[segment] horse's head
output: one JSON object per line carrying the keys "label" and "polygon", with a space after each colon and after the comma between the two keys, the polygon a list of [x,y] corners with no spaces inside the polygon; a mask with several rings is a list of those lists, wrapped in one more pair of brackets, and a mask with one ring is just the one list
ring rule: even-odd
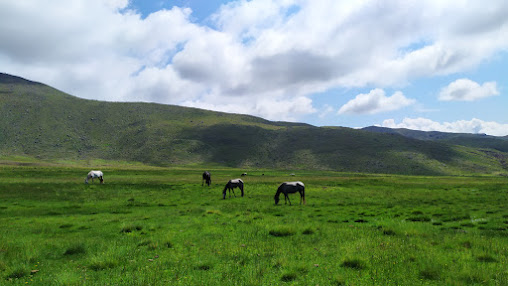
{"label": "horse's head", "polygon": [[99,178],[101,184],[103,184],[103,180],[104,181],[102,177]]}
{"label": "horse's head", "polygon": [[274,196],[275,204],[277,205],[279,201],[279,197],[278,193]]}

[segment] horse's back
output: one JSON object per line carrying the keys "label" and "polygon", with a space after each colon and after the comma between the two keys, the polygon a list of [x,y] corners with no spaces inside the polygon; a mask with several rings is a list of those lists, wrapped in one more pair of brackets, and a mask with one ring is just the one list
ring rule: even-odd
{"label": "horse's back", "polygon": [[229,181],[233,184],[239,184],[239,183],[243,184],[243,180],[239,179],[233,179]]}
{"label": "horse's back", "polygon": [[89,172],[88,175],[88,176],[93,177],[103,177],[103,172],[101,171],[95,171],[93,170]]}
{"label": "horse's back", "polygon": [[295,187],[299,185],[303,187],[305,187],[304,183],[300,181],[295,181],[293,182],[286,182],[281,185],[284,185],[291,186]]}

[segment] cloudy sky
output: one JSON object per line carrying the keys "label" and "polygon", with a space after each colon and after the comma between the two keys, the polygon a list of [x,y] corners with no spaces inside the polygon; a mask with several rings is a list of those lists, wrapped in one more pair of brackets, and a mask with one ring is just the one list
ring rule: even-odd
{"label": "cloudy sky", "polygon": [[453,132],[485,133],[500,136],[508,135],[508,0],[475,1],[457,0],[444,1],[378,0],[345,1],[337,0],[254,0],[250,1],[190,0],[58,0],[46,1],[32,0],[16,1],[0,0],[0,71],[47,84],[78,97],[110,101],[140,101],[182,105],[221,111],[256,115],[267,119],[304,122],[319,126],[363,127],[373,125]]}

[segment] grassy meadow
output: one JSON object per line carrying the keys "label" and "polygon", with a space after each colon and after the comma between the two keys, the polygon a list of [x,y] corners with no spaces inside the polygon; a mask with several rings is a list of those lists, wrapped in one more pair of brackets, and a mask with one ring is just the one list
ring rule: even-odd
{"label": "grassy meadow", "polygon": [[[201,186],[202,168],[161,168],[138,166],[103,166],[105,184],[83,184],[88,168],[27,164],[0,165],[0,285],[508,285],[508,178],[499,176],[475,176],[440,177],[375,175],[314,171],[244,170],[220,168],[207,168],[212,174],[212,186]],[[292,206],[281,204],[275,206],[273,197],[280,182],[299,180],[305,182],[307,205],[300,205],[298,193],[291,196]],[[222,190],[227,180],[238,177],[245,171],[249,172],[245,180],[245,197],[235,196],[222,201]]]}

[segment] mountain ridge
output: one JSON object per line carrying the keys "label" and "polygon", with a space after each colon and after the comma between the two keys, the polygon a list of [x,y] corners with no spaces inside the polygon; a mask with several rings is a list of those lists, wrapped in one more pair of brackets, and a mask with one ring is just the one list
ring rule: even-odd
{"label": "mountain ridge", "polygon": [[504,152],[508,152],[508,136],[496,136],[484,134],[442,132],[438,131],[426,131],[414,130],[403,128],[391,128],[375,126],[369,126],[361,129],[367,131],[379,133],[396,134],[415,139],[421,140],[436,141],[451,144],[479,148],[489,148]]}
{"label": "mountain ridge", "polygon": [[386,134],[343,127],[318,127],[303,123],[276,122],[249,115],[233,114],[179,106],[150,103],[106,102],[82,99],[66,94],[46,85],[0,74],[0,156],[15,155],[35,157],[43,159],[63,159],[72,160],[95,159],[134,161],[160,166],[214,164],[225,166],[247,168],[314,169],[354,172],[435,175],[480,174],[507,174],[506,152],[491,148],[465,146],[431,140],[421,140],[398,134]]}

